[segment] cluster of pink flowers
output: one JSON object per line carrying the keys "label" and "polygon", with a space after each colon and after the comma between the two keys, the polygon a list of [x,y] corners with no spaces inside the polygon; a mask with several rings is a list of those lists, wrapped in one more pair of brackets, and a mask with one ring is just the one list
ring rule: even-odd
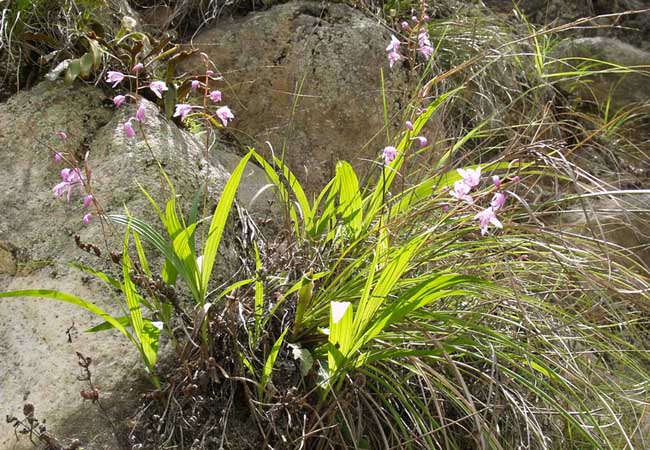
{"label": "cluster of pink flowers", "polygon": [[[500,229],[504,227],[496,216],[496,212],[504,207],[507,197],[505,193],[499,190],[501,187],[501,181],[498,175],[492,176],[492,182],[497,191],[491,199],[490,206],[482,210],[474,216],[474,219],[479,221],[479,227],[482,235],[487,235],[489,226],[491,225]],[[474,204],[474,200],[470,194],[471,190],[480,184],[481,178],[481,169],[479,165],[476,169],[457,169],[458,173],[462,178],[454,183],[454,187],[450,194],[457,199],[465,201],[470,204]],[[519,181],[519,177],[515,176],[512,180],[517,184]]]}
{"label": "cluster of pink flowers", "polygon": [[[134,116],[128,119],[122,126],[127,137],[132,138],[136,134],[131,121],[136,121],[142,123],[145,119],[146,109],[143,103],[140,103]],[[144,87],[150,89],[158,98],[162,98],[162,93],[168,90],[166,83],[162,81],[152,81],[149,85]],[[126,78],[133,76],[128,76],[121,72],[117,71],[108,71],[106,81],[109,83],[113,83],[114,88]],[[134,98],[131,94],[125,95],[120,94],[113,97],[113,103],[118,108],[122,106],[129,97]],[[132,72],[137,75],[144,67],[143,63],[138,63],[132,68]]]}
{"label": "cluster of pink flowers", "polygon": [[60,171],[60,176],[63,181],[54,186],[53,191],[56,196],[61,197],[66,196],[67,203],[69,202],[73,191],[77,187],[81,189],[83,184],[82,174],[78,168],[65,168]]}
{"label": "cluster of pink flowers", "polygon": [[456,169],[462,178],[454,183],[454,188],[451,195],[459,200],[463,200],[470,204],[474,204],[474,200],[469,194],[472,189],[480,184],[481,169],[480,166],[475,169]]}
{"label": "cluster of pink flowers", "polygon": [[[66,197],[66,201],[69,203],[74,190],[78,190],[82,194],[85,187],[85,181],[80,169],[77,167],[72,168],[63,168],[60,172],[60,176],[62,181],[55,185],[52,190],[55,196],[60,197]],[[83,198],[83,205],[86,210],[94,203],[94,196],[89,193]],[[87,212],[82,219],[84,225],[88,225],[93,217],[91,212]],[[64,159],[64,153],[57,151],[54,154],[54,160],[58,163]],[[57,133],[63,142],[68,139],[67,133],[61,131]]]}
{"label": "cluster of pink flowers", "polygon": [[[132,124],[134,120],[141,123],[144,121],[146,109],[141,102],[135,115],[127,120],[123,125],[124,131],[127,137],[132,138],[136,134]],[[225,128],[235,116],[228,106],[222,106],[216,110],[216,115],[222,123]],[[153,81],[143,88],[149,88],[157,98],[162,99],[163,93],[169,89],[164,81]],[[193,106],[189,104],[182,103],[175,105],[175,109],[173,117],[179,117],[181,121],[191,114]],[[108,71],[106,81],[113,84],[114,88],[122,81],[129,76],[117,71]],[[214,90],[208,93],[206,88],[206,95],[212,102],[217,103],[222,100],[222,93],[218,90]],[[136,98],[131,95],[124,95],[120,94],[113,97],[113,102],[116,107],[121,107],[129,97]],[[191,90],[197,90],[201,85],[200,80],[191,80]],[[136,74],[144,68],[143,64],[139,63],[133,67],[132,71]],[[207,76],[211,76],[215,73],[208,69]]]}
{"label": "cluster of pink flowers", "polygon": [[418,51],[424,58],[428,60],[432,55],[434,50],[429,39],[428,33],[425,27],[421,27],[418,36]]}
{"label": "cluster of pink flowers", "polygon": [[391,40],[389,44],[386,49],[389,62],[389,66],[392,68],[395,63],[396,62],[403,58],[399,52],[401,44],[399,40],[395,35],[391,35]]}
{"label": "cluster of pink flowers", "polygon": [[[408,42],[417,41],[417,52],[427,60],[431,58],[434,50],[431,44],[425,23],[429,21],[429,16],[424,15],[420,22],[416,16],[412,16],[413,26],[406,21],[401,22],[402,29],[410,34]],[[403,55],[399,53],[402,43],[395,35],[391,35],[391,39],[389,44],[386,49],[389,66],[392,68],[395,63],[400,60],[405,59]]]}

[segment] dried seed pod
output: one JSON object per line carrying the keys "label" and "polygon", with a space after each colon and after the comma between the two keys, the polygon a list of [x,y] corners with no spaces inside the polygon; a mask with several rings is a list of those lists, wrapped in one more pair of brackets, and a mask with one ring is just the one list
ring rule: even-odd
{"label": "dried seed pod", "polygon": [[34,405],[30,403],[25,403],[23,406],[23,413],[25,417],[33,417],[35,409]]}
{"label": "dried seed pod", "polygon": [[120,264],[121,262],[122,257],[122,253],[120,252],[111,251],[110,254],[110,258],[112,262],[116,264]]}
{"label": "dried seed pod", "polygon": [[99,390],[97,389],[94,389],[90,390],[84,390],[80,391],[80,394],[84,399],[89,400],[95,402],[99,400]]}

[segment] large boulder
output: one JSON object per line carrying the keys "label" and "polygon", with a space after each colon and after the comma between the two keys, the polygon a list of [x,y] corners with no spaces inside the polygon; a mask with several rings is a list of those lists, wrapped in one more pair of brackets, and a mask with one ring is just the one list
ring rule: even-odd
{"label": "large boulder", "polygon": [[[595,26],[591,28],[583,26],[573,31],[587,37],[603,36],[608,37],[614,37],[645,50],[650,50],[650,13],[647,9],[649,5],[647,0],[575,0],[571,1],[561,0],[519,0],[516,5],[534,22],[540,24],[550,24],[559,25],[571,23],[581,18],[588,17],[603,16],[587,24]],[[493,3],[513,3],[508,0],[489,0],[488,4]],[[618,14],[633,11],[645,11],[634,14],[617,15]]]}
{"label": "large boulder", "polygon": [[[558,64],[558,71],[569,71],[579,67],[587,61],[591,66],[590,71],[599,73],[583,77],[584,83],[562,83],[568,89],[577,89],[577,93],[585,100],[593,101],[600,105],[604,105],[610,102],[610,108],[616,110],[634,103],[643,103],[650,100],[650,79],[646,67],[650,66],[650,53],[614,38],[602,37],[589,37],[566,40],[559,45],[555,55],[562,61]],[[594,65],[594,60],[603,61]]]}
{"label": "large boulder", "polygon": [[[389,115],[400,110],[407,89],[405,72],[399,64],[390,71],[385,50],[389,37],[388,31],[375,20],[344,4],[339,4],[298,1],[274,6],[268,10],[233,19],[225,19],[199,34],[193,44],[208,55],[225,79],[217,85],[238,117],[232,124],[243,133],[255,139],[258,150],[271,154],[266,141],[271,142],[276,156],[286,160],[301,182],[313,191],[323,186],[330,176],[338,159],[348,160],[358,167],[363,158],[376,159],[385,144],[384,119],[381,78],[381,68],[385,73],[385,90]],[[200,74],[206,71],[199,56],[183,66],[188,73]]]}
{"label": "large boulder", "polygon": [[[208,180],[209,208],[213,206],[230,174],[215,160],[210,163],[204,160],[202,147],[194,138],[160,115],[156,106],[146,101],[146,141],[141,137],[127,138],[122,123],[134,113],[134,106],[124,106],[118,110],[104,106],[105,95],[99,89],[44,82],[0,105],[0,191],[0,285],[2,291],[35,288],[59,289],[92,301],[111,313],[121,316],[122,299],[100,282],[60,263],[75,262],[114,272],[104,249],[102,259],[76,249],[72,235],[79,234],[82,241],[120,249],[124,230],[95,218],[87,227],[82,224],[83,207],[80,193],[74,193],[69,204],[53,195],[52,188],[58,182],[61,165],[52,161],[53,150],[63,148],[55,132],[65,130],[69,136],[66,148],[80,155],[88,153],[95,194],[105,212],[121,213],[126,206],[133,215],[157,223],[156,216],[137,184],[144,186],[157,201],[164,203],[169,196],[157,164],[157,159],[170,177],[182,204],[189,204],[195,192]],[[138,400],[133,388],[142,386],[143,370],[135,350],[122,335],[114,332],[91,334],[80,332],[98,322],[96,317],[75,307],[51,300],[24,298],[0,300],[0,373],[2,377],[0,396],[1,413],[19,416],[25,402],[33,403],[38,419],[46,419],[50,430],[59,435],[80,438],[85,449],[117,448],[111,427],[95,405],[80,397],[80,391],[88,387],[78,380],[77,351],[93,359],[93,380],[100,387],[103,404],[109,410],[126,398]],[[230,230],[222,245],[222,274],[233,273],[239,263],[236,240]],[[14,431],[9,424],[0,427],[0,449],[30,448],[27,436],[15,445]],[[150,251],[153,266],[161,264]]]}
{"label": "large boulder", "polygon": [[628,191],[621,194],[588,198],[571,210],[561,216],[562,223],[568,231],[573,232],[577,231],[583,234],[591,236],[603,242],[607,242],[611,245],[602,247],[603,251],[610,252],[611,259],[617,259],[617,253],[632,258],[625,261],[627,265],[633,260],[646,270],[650,270],[650,234],[647,224],[650,219],[650,195],[642,191]]}

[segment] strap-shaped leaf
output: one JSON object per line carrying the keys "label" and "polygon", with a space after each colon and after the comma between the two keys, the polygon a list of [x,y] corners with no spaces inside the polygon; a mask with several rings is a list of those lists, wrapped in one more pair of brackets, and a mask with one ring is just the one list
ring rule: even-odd
{"label": "strap-shaped leaf", "polygon": [[353,305],[349,302],[344,302],[332,301],[330,304],[330,312],[328,348],[328,367],[330,380],[334,380],[337,373],[345,364],[352,346],[354,333],[353,324]]}
{"label": "strap-shaped leaf", "polygon": [[[193,277],[187,271],[185,267],[176,254],[172,246],[165,238],[148,224],[140,219],[130,217],[123,215],[108,215],[108,218],[115,223],[129,226],[148,242],[153,245],[156,249],[162,253],[166,260],[165,265],[168,268],[166,273],[169,274],[169,268],[168,263],[172,266],[174,271],[178,272],[191,290],[193,297],[197,299],[202,297],[196,285],[193,281]],[[168,279],[164,279],[166,283],[171,284]]]}
{"label": "strap-shaped leaf", "polygon": [[350,164],[344,161],[338,161],[336,168],[336,177],[338,186],[339,204],[339,214],[344,223],[352,232],[355,237],[360,233],[363,225],[362,202],[358,179],[354,170]]}
{"label": "strap-shaped leaf", "polygon": [[289,191],[276,172],[274,167],[270,164],[259,154],[255,153],[254,156],[257,161],[263,168],[269,181],[276,187],[279,199],[282,205],[287,208],[290,220],[291,220],[294,226],[294,230],[297,236],[301,235],[299,215],[291,199]]}
{"label": "strap-shaped leaf", "polygon": [[201,284],[200,297],[204,302],[217,253],[234,198],[246,165],[255,152],[252,149],[240,162],[232,173],[222,193],[211,222],[203,254],[202,268],[201,273]]}
{"label": "strap-shaped leaf", "polygon": [[152,368],[150,356],[145,347],[146,336],[143,336],[143,331],[144,325],[137,293],[134,283],[130,280],[131,262],[128,253],[128,247],[130,231],[130,227],[127,227],[124,240],[122,260],[123,280],[123,292],[127,305],[132,329],[140,344],[139,346],[145,360],[146,365],[151,369]]}
{"label": "strap-shaped leaf", "polygon": [[287,333],[289,329],[287,326],[275,342],[267,358],[263,368],[261,380],[258,386],[258,397],[261,399],[264,391],[271,377],[273,368],[277,359],[282,344]]}
{"label": "strap-shaped leaf", "polygon": [[82,308],[90,312],[103,319],[124,335],[137,347],[138,343],[123,325],[118,320],[96,305],[79,297],[55,290],[39,289],[30,289],[28,290],[21,290],[4,292],[0,292],[0,298],[14,298],[29,297],[48,298],[65,302]]}
{"label": "strap-shaped leaf", "polygon": [[281,170],[287,183],[291,189],[300,208],[304,222],[307,226],[311,223],[313,215],[312,209],[303,189],[298,180],[285,163],[280,159],[274,156],[274,162]]}

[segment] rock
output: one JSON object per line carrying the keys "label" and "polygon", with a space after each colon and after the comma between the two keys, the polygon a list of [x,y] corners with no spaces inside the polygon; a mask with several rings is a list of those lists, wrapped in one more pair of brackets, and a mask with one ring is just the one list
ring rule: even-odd
{"label": "rock", "polygon": [[[584,204],[576,205],[573,212],[563,215],[563,223],[572,232],[576,230],[584,234],[592,235],[600,240],[610,242],[613,246],[603,248],[610,252],[622,252],[636,260],[648,270],[650,266],[650,235],[647,224],[650,219],[650,194],[640,192],[636,194],[622,194],[614,196],[586,199]],[[612,258],[616,259],[615,255],[612,253]]]}
{"label": "rock", "polygon": [[[607,72],[594,75],[586,76],[581,79],[587,83],[572,83],[570,87],[567,81],[561,85],[570,90],[575,86],[580,97],[589,101],[594,101],[599,105],[605,105],[611,97],[611,109],[617,110],[633,103],[640,103],[650,100],[650,85],[643,68],[636,71],[618,71],[610,64],[600,64],[595,67],[591,67],[591,71],[602,71]],[[618,66],[629,67],[649,66],[650,62],[650,53],[613,38],[599,37],[591,38],[580,38],[566,41],[559,45],[556,54],[558,58],[569,58],[566,63],[558,63],[558,71],[572,70],[580,64],[584,63],[584,60],[570,58],[586,58],[609,62]]]}
{"label": "rock", "polygon": [[4,274],[15,275],[17,269],[15,255],[16,250],[14,246],[6,242],[0,242],[0,274]]}
{"label": "rock", "polygon": [[[236,118],[232,125],[243,133],[256,139],[256,148],[268,156],[271,152],[265,141],[270,141],[276,156],[284,158],[303,185],[313,192],[321,188],[329,179],[339,158],[349,161],[358,168],[363,158],[378,159],[381,149],[386,145],[380,69],[384,69],[389,115],[401,109],[403,97],[407,92],[406,75],[399,64],[390,71],[385,50],[390,35],[377,21],[346,5],[299,1],[274,6],[265,11],[230,20],[222,20],[197,36],[193,44],[208,55],[225,79],[216,86],[224,93],[224,100],[235,112]],[[201,58],[197,57],[183,66],[186,72],[200,74],[205,71]]]}
{"label": "rock", "polygon": [[[594,101],[599,105],[605,105],[611,97],[611,109],[617,110],[633,103],[641,103],[650,100],[650,87],[646,74],[642,73],[643,69],[638,72],[633,71],[616,73],[613,67],[607,64],[601,64],[591,68],[592,72],[599,70],[609,72],[588,76],[582,79],[588,83],[576,84],[578,94],[585,100]],[[557,57],[562,58],[586,58],[609,62],[619,66],[628,67],[648,66],[650,62],[650,53],[613,38],[599,37],[579,38],[562,43],[557,50]],[[578,65],[582,61],[569,59],[567,64]],[[558,70],[567,70],[566,64],[562,63]]]}
{"label": "rock", "polygon": [[[69,204],[53,195],[52,187],[59,182],[62,165],[52,161],[53,150],[63,150],[55,132],[65,130],[69,136],[67,149],[82,155],[88,152],[95,195],[106,212],[123,213],[125,205],[134,215],[158,226],[158,219],[135,181],[146,187],[149,193],[164,205],[168,195],[154,158],[158,159],[173,183],[183,205],[188,205],[197,189],[202,189],[207,176],[209,197],[208,207],[212,208],[229,175],[215,159],[211,165],[203,159],[201,145],[190,135],[162,117],[156,106],[145,100],[147,141],[139,137],[126,138],[122,123],[135,112],[135,105],[126,105],[116,111],[103,105],[104,95],[97,89],[79,86],[65,87],[60,83],[44,82],[0,105],[0,119],[4,125],[0,130],[0,241],[0,285],[3,291],[34,288],[58,289],[87,299],[121,317],[121,300],[103,284],[77,270],[56,263],[75,262],[110,271],[110,264],[77,249],[71,236],[78,232],[82,241],[94,243],[103,249],[106,242],[120,250],[124,229],[95,220],[85,227],[80,220],[85,212],[80,193],[74,193]],[[114,332],[88,334],[81,331],[99,322],[93,315],[67,304],[45,299],[0,299],[0,373],[2,377],[0,396],[1,413],[18,415],[25,401],[35,404],[37,417],[47,419],[48,428],[55,434],[81,439],[85,449],[117,448],[111,429],[93,404],[82,399],[79,392],[88,386],[78,381],[77,351],[94,359],[93,374],[107,408],[125,397],[138,401],[129,391],[142,380],[143,370],[136,352],[124,337]],[[218,271],[227,276],[240,264],[232,226],[224,237]],[[0,426],[0,449],[30,447],[29,439],[22,439],[16,447],[12,426]],[[152,266],[159,266],[161,261],[150,252]]]}
{"label": "rock", "polygon": [[[594,28],[584,28],[572,31],[583,36],[592,37],[596,36],[617,38],[637,47],[650,51],[650,12],[618,16],[616,14],[628,11],[639,11],[648,9],[648,0],[576,0],[572,1],[558,0],[522,0],[517,2],[518,7],[535,23],[560,25],[570,23],[580,18],[601,15],[610,15],[606,17],[602,17],[587,24],[598,26]],[[488,4],[493,3],[503,3],[507,0],[489,0]]]}

